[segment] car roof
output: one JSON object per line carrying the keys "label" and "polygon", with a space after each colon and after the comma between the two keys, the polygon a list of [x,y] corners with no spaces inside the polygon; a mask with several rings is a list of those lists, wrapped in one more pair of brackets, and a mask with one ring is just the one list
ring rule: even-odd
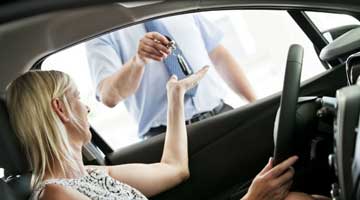
{"label": "car roof", "polygon": [[304,0],[225,0],[221,1],[211,0],[202,0],[176,1],[172,0],[162,1],[125,1],[103,0],[57,0],[47,1],[29,0],[27,1],[17,1],[7,2],[0,4],[0,42],[1,46],[0,51],[0,95],[3,95],[6,87],[8,83],[19,75],[27,71],[42,60],[46,56],[64,48],[120,27],[125,27],[144,20],[161,16],[205,10],[218,9],[228,9],[241,8],[245,9],[254,8],[288,9],[329,10],[335,12],[353,12],[357,13],[360,12],[360,1],[348,0],[344,0],[340,2],[337,0],[320,0],[316,1]]}

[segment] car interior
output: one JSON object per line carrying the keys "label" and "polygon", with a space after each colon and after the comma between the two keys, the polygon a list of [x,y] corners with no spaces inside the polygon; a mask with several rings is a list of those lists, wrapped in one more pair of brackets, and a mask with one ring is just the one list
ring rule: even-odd
{"label": "car interior", "polygon": [[[360,199],[360,136],[359,132],[360,94],[360,86],[358,80],[360,73],[360,31],[359,25],[343,26],[320,33],[304,14],[303,10],[320,10],[346,13],[360,20],[360,4],[344,0],[342,8],[335,1],[316,3],[301,0],[302,6],[294,1],[255,1],[251,4],[240,1],[180,1],[152,1],[136,4],[107,1],[75,1],[71,3],[64,1],[64,3],[34,4],[34,13],[29,12],[27,3],[4,4],[0,10],[0,43],[4,44],[0,49],[1,70],[0,77],[1,96],[0,101],[0,167],[5,169],[5,177],[0,179],[0,197],[5,200],[21,200],[30,198],[31,168],[11,127],[3,95],[7,84],[18,75],[31,69],[39,69],[42,61],[48,56],[58,51],[112,30],[162,16],[208,10],[261,8],[274,9],[285,9],[294,19],[312,41],[322,63],[327,70],[305,81],[300,82],[303,64],[304,50],[302,46],[297,44],[291,45],[287,55],[283,55],[286,66],[283,88],[280,92],[225,113],[187,126],[188,136],[190,178],[174,188],[151,198],[155,200],[170,199],[240,199],[246,192],[252,180],[263,167],[270,157],[274,157],[276,164],[295,154],[299,156],[299,160],[294,167],[296,172],[292,190],[328,196],[334,199]],[[164,134],[146,140],[117,150],[112,149],[95,129],[91,127],[92,140],[83,151],[84,163],[96,165],[112,165],[130,163],[151,163],[160,160],[164,141]],[[85,24],[81,31],[68,31],[78,23]],[[109,17],[106,23],[95,19],[105,14]],[[333,40],[328,43],[322,34],[330,34]],[[27,43],[26,47],[19,48],[18,43]],[[7,9],[8,13],[1,14],[2,9]],[[18,51],[24,52],[15,56]],[[10,13],[10,9],[18,14]]]}

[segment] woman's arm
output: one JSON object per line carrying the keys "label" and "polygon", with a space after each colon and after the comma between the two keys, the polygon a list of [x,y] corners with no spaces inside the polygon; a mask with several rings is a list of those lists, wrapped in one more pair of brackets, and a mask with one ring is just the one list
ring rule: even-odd
{"label": "woman's arm", "polygon": [[184,95],[187,90],[195,86],[200,79],[204,76],[208,69],[208,67],[204,67],[203,69],[185,79],[178,81],[174,75],[167,83],[168,107],[168,118],[167,129],[162,157],[160,163],[148,164],[130,164],[114,166],[111,166],[107,168],[109,175],[136,188],[137,189],[147,196],[153,196],[175,186],[189,177],[187,141],[187,135],[184,114]]}

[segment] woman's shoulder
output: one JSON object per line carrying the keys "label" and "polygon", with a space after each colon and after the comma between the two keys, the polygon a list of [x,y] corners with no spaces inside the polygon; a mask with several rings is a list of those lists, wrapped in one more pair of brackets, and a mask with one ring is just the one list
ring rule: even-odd
{"label": "woman's shoulder", "polygon": [[70,200],[89,200],[89,198],[88,198],[76,190],[72,189],[73,188],[66,187],[62,185],[54,184],[48,184],[43,187],[43,188],[40,195],[39,196],[38,200],[61,200],[65,199]]}

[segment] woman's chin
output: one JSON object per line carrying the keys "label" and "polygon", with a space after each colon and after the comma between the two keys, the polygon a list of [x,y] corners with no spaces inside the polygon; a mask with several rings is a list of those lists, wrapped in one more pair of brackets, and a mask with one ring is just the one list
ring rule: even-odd
{"label": "woman's chin", "polygon": [[89,129],[88,130],[86,134],[86,143],[90,143],[92,138],[92,135]]}

